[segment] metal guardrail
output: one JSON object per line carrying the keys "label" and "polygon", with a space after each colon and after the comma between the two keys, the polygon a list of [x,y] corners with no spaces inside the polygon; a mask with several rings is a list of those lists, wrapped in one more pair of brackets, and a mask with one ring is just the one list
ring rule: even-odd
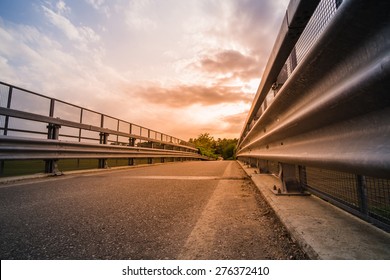
{"label": "metal guardrail", "polygon": [[173,158],[179,158],[203,160],[209,159],[198,154],[198,150],[192,144],[174,137],[113,117],[66,102],[5,83],[0,81],[0,130],[3,134],[0,138],[0,154],[1,170],[5,160],[26,160],[41,159],[46,161],[45,172],[50,173],[58,173],[57,160],[74,158],[81,159],[94,158],[99,159],[99,168],[107,167],[107,159],[118,158],[148,158],[150,163],[152,158]]}
{"label": "metal guardrail", "polygon": [[52,160],[66,159],[91,158],[162,158],[174,157],[187,158],[203,158],[192,152],[187,152],[172,150],[120,146],[92,144],[72,142],[67,142],[56,140],[45,140],[0,136],[0,146],[1,158],[11,160],[29,160],[33,159]]}
{"label": "metal guardrail", "polygon": [[[357,214],[363,218],[390,229],[390,97],[388,93],[390,86],[390,22],[388,16],[390,1],[338,0],[306,1],[291,1],[280,31],[240,137],[236,157],[269,172],[270,166],[285,184],[282,193],[287,193],[298,187],[310,190],[327,199],[337,202],[350,209],[340,190],[354,189]],[[354,187],[345,180],[344,186],[337,192],[327,192],[337,180],[336,173],[328,173],[326,187],[318,188],[320,184],[313,179],[313,170],[319,170],[353,175]],[[377,196],[371,199],[367,187],[372,177],[380,183],[374,187],[380,194],[379,211],[375,212]]]}

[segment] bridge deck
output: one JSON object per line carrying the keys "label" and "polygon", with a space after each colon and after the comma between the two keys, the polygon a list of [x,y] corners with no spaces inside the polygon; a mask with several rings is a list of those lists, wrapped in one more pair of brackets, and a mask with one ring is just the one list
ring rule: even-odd
{"label": "bridge deck", "polygon": [[276,218],[257,190],[237,163],[232,161],[221,161],[217,162],[194,162],[176,163],[121,170],[76,174],[4,184],[0,188],[0,259],[276,259],[305,258],[304,254],[290,238],[288,233]]}
{"label": "bridge deck", "polygon": [[[255,174],[253,169],[244,168],[258,188],[248,178],[237,162],[194,162],[176,163],[129,169],[67,175],[54,178],[43,178],[0,185],[0,259],[272,259],[307,258],[300,249],[298,243],[302,246],[311,258],[330,259],[390,259],[390,234],[382,231],[314,197],[296,197],[274,196],[270,188],[274,183],[272,176]],[[278,221],[263,196],[274,209],[297,242],[293,242],[286,230]]]}

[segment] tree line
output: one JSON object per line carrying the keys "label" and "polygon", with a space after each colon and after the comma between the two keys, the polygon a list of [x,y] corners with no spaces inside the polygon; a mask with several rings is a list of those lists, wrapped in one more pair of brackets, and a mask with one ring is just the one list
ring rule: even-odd
{"label": "tree line", "polygon": [[232,139],[228,139],[224,138],[224,139],[219,138],[216,140],[208,133],[202,133],[196,138],[189,138],[189,142],[194,144],[199,151],[201,155],[207,156],[215,159],[222,158],[226,160],[235,159],[235,155],[236,147],[238,140],[237,138]]}

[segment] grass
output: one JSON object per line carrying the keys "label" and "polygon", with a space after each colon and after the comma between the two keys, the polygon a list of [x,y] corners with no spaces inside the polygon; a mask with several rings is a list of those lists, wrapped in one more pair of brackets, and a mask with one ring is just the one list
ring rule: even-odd
{"label": "grass", "polygon": [[45,172],[44,171],[45,167],[45,162],[41,160],[25,160],[21,161],[4,161],[4,166],[3,171],[1,177],[8,177],[13,176],[28,175]]}
{"label": "grass", "polygon": [[[3,162],[3,170],[0,177],[6,177],[28,175],[36,174],[45,172],[45,160],[7,160]],[[58,169],[62,171],[85,170],[98,168],[98,159],[63,159],[58,161]],[[108,166],[110,167],[129,166],[129,159],[107,159]],[[145,158],[134,159],[134,165],[147,164],[149,159]],[[152,163],[162,163],[161,158],[154,158]],[[171,162],[176,160],[170,158],[165,158],[165,162]]]}

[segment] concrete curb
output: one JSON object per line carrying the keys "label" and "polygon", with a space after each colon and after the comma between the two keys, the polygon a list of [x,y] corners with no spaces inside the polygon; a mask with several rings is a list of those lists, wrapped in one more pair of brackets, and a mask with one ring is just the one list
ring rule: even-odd
{"label": "concrete curb", "polygon": [[275,184],[278,187],[281,183],[279,179],[272,175],[264,174],[258,174],[257,170],[246,166],[239,162],[244,171],[251,177],[252,181],[257,187],[295,240],[300,244],[303,249],[311,259],[321,259],[332,260],[336,259],[353,260],[359,259],[364,260],[383,259],[390,260],[390,234],[348,213],[313,195],[309,196],[277,196],[273,193],[272,189]]}

